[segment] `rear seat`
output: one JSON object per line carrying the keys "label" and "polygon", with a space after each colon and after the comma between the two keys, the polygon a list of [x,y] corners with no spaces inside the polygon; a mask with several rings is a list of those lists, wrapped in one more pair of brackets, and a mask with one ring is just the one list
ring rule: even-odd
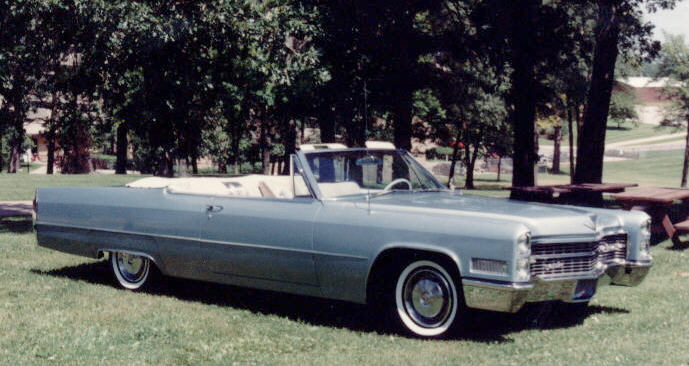
{"label": "rear seat", "polygon": [[[170,193],[224,196],[293,198],[290,183],[290,176],[248,175],[246,176],[231,178],[168,178],[154,177],[144,178],[128,184],[127,187],[134,188],[167,188]],[[296,180],[298,194],[303,194],[308,191],[302,178]]]}

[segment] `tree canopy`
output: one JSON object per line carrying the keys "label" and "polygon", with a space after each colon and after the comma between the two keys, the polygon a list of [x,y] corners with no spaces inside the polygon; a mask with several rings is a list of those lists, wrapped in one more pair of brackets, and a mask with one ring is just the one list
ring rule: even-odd
{"label": "tree canopy", "polygon": [[[59,162],[62,172],[82,172],[91,169],[89,156],[96,148],[117,155],[116,172],[123,173],[132,168],[160,175],[185,174],[188,166],[196,174],[199,157],[211,157],[221,171],[264,170],[282,166],[300,140],[340,141],[361,146],[368,138],[392,139],[399,148],[411,149],[412,138],[455,147],[454,156],[470,168],[481,155],[512,156],[514,161],[513,185],[535,185],[534,165],[538,162],[535,117],[547,112],[580,129],[587,142],[601,140],[595,116],[607,115],[611,97],[606,94],[618,52],[629,59],[656,55],[659,46],[648,38],[651,26],[641,21],[641,7],[653,10],[674,6],[674,0],[527,1],[489,0],[448,0],[432,2],[378,0],[374,1],[215,0],[193,1],[165,0],[141,1],[22,0],[5,2],[0,10],[0,26],[5,36],[0,40],[0,129],[14,170],[24,144],[23,124],[30,109],[49,108],[52,116],[45,122],[49,167]],[[583,171],[577,180],[597,180],[588,162],[579,162]],[[580,143],[579,150],[594,155],[599,152],[593,147]],[[318,127],[320,135],[307,135],[307,129]]]}
{"label": "tree canopy", "polygon": [[[656,77],[666,78],[666,87],[664,91],[668,97],[672,100],[672,106],[666,113],[663,123],[679,127],[684,126],[689,129],[689,46],[683,36],[676,36],[665,34],[666,41],[663,45],[657,65]],[[687,187],[687,175],[689,172],[689,133],[687,135],[683,168],[681,179],[681,187]]]}

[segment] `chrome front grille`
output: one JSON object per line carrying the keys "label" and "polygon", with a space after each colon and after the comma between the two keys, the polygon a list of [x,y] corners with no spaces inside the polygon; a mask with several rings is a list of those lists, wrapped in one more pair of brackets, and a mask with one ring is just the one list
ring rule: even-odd
{"label": "chrome front grille", "polygon": [[617,234],[604,237],[598,242],[592,242],[548,243],[533,243],[531,249],[532,253],[530,270],[533,277],[553,277],[565,275],[585,275],[593,272],[597,269],[625,260],[627,249],[627,234]]}

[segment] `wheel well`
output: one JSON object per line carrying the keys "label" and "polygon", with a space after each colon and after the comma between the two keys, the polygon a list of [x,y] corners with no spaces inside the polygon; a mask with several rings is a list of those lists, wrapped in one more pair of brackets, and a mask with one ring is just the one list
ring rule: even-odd
{"label": "wheel well", "polygon": [[146,253],[141,252],[137,251],[125,250],[103,249],[98,249],[98,259],[104,258],[107,252],[108,258],[106,259],[110,259],[110,257],[114,252],[128,253],[141,256],[148,258],[153,265],[157,270],[160,270],[160,267],[155,257]]}
{"label": "wheel well", "polygon": [[367,303],[374,301],[378,301],[380,296],[386,292],[387,286],[391,286],[396,280],[399,273],[403,267],[416,260],[431,260],[441,265],[446,269],[456,282],[457,291],[461,291],[460,272],[458,265],[450,256],[438,252],[423,250],[404,248],[393,248],[386,250],[379,255],[374,262],[367,279]]}

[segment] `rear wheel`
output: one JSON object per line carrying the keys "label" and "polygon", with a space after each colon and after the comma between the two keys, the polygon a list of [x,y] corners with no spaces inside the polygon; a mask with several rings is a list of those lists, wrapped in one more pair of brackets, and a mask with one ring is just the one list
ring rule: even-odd
{"label": "rear wheel", "polygon": [[127,253],[117,252],[110,252],[110,261],[116,279],[121,286],[130,290],[138,290],[148,286],[150,282],[151,273],[154,267],[151,263],[150,259],[146,257]]}
{"label": "rear wheel", "polygon": [[403,328],[415,335],[423,337],[436,337],[444,335],[450,330],[455,322],[460,306],[460,300],[454,279],[442,265],[430,260],[417,260],[406,265],[399,273],[394,291],[396,317]]}

